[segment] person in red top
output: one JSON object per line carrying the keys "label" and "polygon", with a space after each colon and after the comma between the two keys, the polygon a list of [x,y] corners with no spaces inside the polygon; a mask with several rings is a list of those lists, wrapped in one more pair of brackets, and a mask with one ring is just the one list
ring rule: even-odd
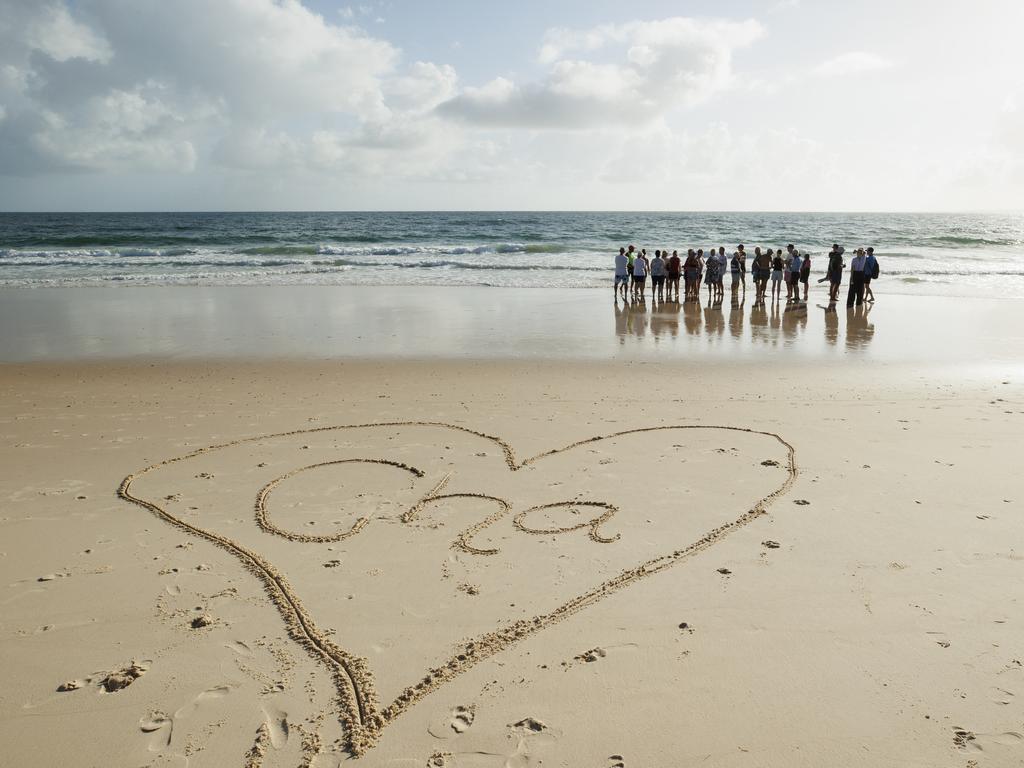
{"label": "person in red top", "polygon": [[681,262],[677,251],[674,250],[667,263],[667,276],[669,300],[671,301],[674,289],[675,300],[679,301],[679,287],[681,272]]}

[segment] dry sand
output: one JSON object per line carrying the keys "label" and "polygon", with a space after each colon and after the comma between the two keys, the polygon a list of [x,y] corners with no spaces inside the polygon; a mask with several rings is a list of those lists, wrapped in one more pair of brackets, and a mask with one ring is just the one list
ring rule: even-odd
{"label": "dry sand", "polygon": [[142,766],[334,766],[358,753],[357,766],[432,766],[1008,766],[1024,764],[1024,549],[1019,474],[1024,404],[1021,366],[786,364],[689,365],[645,362],[326,362],[132,364],[115,362],[0,366],[0,585],[0,764],[9,765]]}

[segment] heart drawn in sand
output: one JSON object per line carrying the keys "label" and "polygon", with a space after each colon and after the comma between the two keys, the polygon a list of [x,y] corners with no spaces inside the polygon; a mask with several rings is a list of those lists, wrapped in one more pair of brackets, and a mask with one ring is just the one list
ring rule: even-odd
{"label": "heart drawn in sand", "polygon": [[[149,466],[125,478],[117,494],[168,523],[232,553],[259,581],[283,618],[290,636],[329,672],[335,685],[349,751],[356,757],[374,745],[384,728],[410,707],[474,665],[623,589],[705,550],[758,517],[795,482],[797,471],[793,447],[777,434],[742,427],[694,425],[648,427],[592,437],[521,460],[505,440],[457,425],[429,422],[390,422],[313,428],[252,437],[209,446]],[[386,504],[394,515],[367,514],[327,532],[300,532],[289,515],[302,507],[302,489],[338,472],[368,482],[376,477],[402,480]],[[365,627],[355,602],[342,602],[345,590],[326,580],[345,570],[336,558],[322,568],[304,549],[341,544],[349,548],[344,561],[353,580],[384,572],[378,593],[400,601],[386,619]],[[400,562],[402,546],[418,553],[444,539],[441,582],[393,569],[404,580],[388,584],[389,564]],[[489,583],[485,592],[505,599],[471,603],[453,600],[449,571],[460,568]],[[600,555],[567,564],[552,555],[553,541],[577,531],[600,549]],[[380,652],[401,641],[406,644],[373,668],[354,647]],[[381,673],[398,692],[390,704],[380,705],[376,691]],[[472,512],[453,539],[448,529],[461,510]],[[342,624],[337,643],[318,620],[327,618]],[[188,512],[178,512],[183,485],[195,501]],[[749,506],[734,498],[745,492],[759,499]],[[294,572],[286,576],[274,562],[290,562]],[[782,461],[762,463],[770,448]],[[725,439],[742,447],[720,447]],[[289,576],[302,580],[297,589]]]}

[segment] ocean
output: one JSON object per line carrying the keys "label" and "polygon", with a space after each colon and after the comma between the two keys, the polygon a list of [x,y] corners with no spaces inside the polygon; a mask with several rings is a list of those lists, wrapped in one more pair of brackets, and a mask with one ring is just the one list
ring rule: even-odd
{"label": "ocean", "polygon": [[815,273],[822,274],[832,241],[847,248],[874,246],[882,268],[877,290],[893,293],[1024,298],[1024,214],[838,214],[814,213],[379,212],[274,213],[0,213],[0,286],[221,285],[327,284],[484,286],[569,288],[610,286],[613,257],[619,246],[634,244],[647,250],[726,247],[729,253],[742,241],[750,254],[755,246],[778,247],[792,243],[812,257]]}

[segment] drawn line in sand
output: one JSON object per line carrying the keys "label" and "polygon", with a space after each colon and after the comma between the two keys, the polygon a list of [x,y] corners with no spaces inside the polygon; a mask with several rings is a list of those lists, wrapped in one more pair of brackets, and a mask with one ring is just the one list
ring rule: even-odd
{"label": "drawn line in sand", "polygon": [[[628,586],[667,569],[703,551],[763,515],[770,504],[790,490],[798,475],[793,446],[776,433],[735,426],[683,425],[638,428],[585,439],[517,462],[512,446],[500,438],[457,425],[438,422],[405,421],[319,427],[245,438],[200,448],[186,454],[158,462],[124,478],[118,490],[118,497],[144,508],[166,522],[233,553],[251,573],[258,577],[284,620],[289,635],[328,670],[336,686],[339,716],[346,733],[346,747],[353,756],[360,756],[374,746],[384,728],[414,704],[472,666],[503,651],[527,637],[569,617]],[[490,441],[502,450],[508,468],[514,472],[548,457],[590,444],[627,435],[673,430],[716,430],[758,435],[776,440],[787,452],[785,481],[737,518],[711,530],[692,543],[628,569],[573,598],[548,613],[515,621],[466,643],[450,660],[428,671],[420,681],[408,687],[388,706],[380,708],[367,661],[342,649],[313,621],[287,579],[269,562],[232,539],[204,529],[175,516],[155,502],[133,495],[131,486],[139,478],[155,470],[225,448],[271,439],[336,431],[385,427],[422,427],[448,429]],[[469,542],[472,535],[509,512],[510,504],[499,498],[473,494],[450,494],[447,498],[482,498],[499,504],[499,510],[462,533],[455,545],[469,552],[488,555],[491,551],[474,548]],[[402,518],[407,522],[415,518],[427,504],[445,497],[438,495],[447,483],[447,477]],[[593,539],[599,526],[614,509],[595,501],[590,506],[605,506],[606,513],[587,523]],[[398,463],[381,461],[414,472],[419,471]],[[566,502],[562,506],[584,506],[584,502]],[[264,504],[272,486],[261,491]],[[521,530],[528,530],[520,519],[518,524]]]}

